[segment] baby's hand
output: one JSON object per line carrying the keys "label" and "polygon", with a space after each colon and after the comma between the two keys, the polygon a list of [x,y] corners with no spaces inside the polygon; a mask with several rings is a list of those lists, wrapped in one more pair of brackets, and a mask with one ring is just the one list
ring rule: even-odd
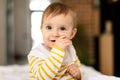
{"label": "baby's hand", "polygon": [[73,64],[69,66],[67,70],[68,73],[74,78],[78,80],[82,79],[81,78],[81,73],[77,65]]}
{"label": "baby's hand", "polygon": [[58,38],[55,43],[55,45],[63,49],[64,49],[68,46],[72,44],[72,41],[69,39],[63,36],[59,38]]}

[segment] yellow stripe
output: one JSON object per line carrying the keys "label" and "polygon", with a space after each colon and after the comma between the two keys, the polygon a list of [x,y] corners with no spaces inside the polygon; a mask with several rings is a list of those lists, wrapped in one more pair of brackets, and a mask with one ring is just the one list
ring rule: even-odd
{"label": "yellow stripe", "polygon": [[45,63],[48,69],[55,75],[57,73],[53,71],[47,63]]}
{"label": "yellow stripe", "polygon": [[53,46],[53,48],[54,48],[64,53],[65,53],[65,50],[56,46]]}
{"label": "yellow stripe", "polygon": [[38,76],[36,79],[37,80],[39,80]]}
{"label": "yellow stripe", "polygon": [[43,80],[45,80],[40,71],[40,68],[38,68],[38,73],[42,79]]}
{"label": "yellow stripe", "polygon": [[38,58],[34,58],[36,59],[30,60],[30,61],[29,63],[31,67],[33,63],[38,59],[39,59],[37,62],[41,61],[40,62],[44,61]]}
{"label": "yellow stripe", "polygon": [[32,66],[31,69],[32,72],[35,70],[37,65],[36,66]]}
{"label": "yellow stripe", "polygon": [[32,61],[32,59],[36,59],[38,57],[30,56],[29,55],[29,60]]}
{"label": "yellow stripe", "polygon": [[67,76],[70,74],[66,73],[64,74],[57,74],[56,77],[60,77]]}
{"label": "yellow stripe", "polygon": [[66,80],[75,80],[73,78],[69,78]]}
{"label": "yellow stripe", "polygon": [[55,52],[51,51],[51,53],[55,54],[62,58],[63,58],[65,57]]}
{"label": "yellow stripe", "polygon": [[51,79],[53,78],[47,73],[43,67],[42,65],[41,68],[46,75]]}
{"label": "yellow stripe", "polygon": [[56,77],[60,77],[65,74],[57,74]]}
{"label": "yellow stripe", "polygon": [[36,74],[37,73],[34,73],[30,70],[29,72],[32,76]]}
{"label": "yellow stripe", "polygon": [[60,72],[68,68],[67,64],[66,66],[61,66],[61,69],[58,71]]}
{"label": "yellow stripe", "polygon": [[30,68],[29,73],[32,73],[31,69]]}
{"label": "yellow stripe", "polygon": [[61,62],[56,58],[53,56],[51,57],[55,60],[60,64],[62,64],[62,62]]}
{"label": "yellow stripe", "polygon": [[75,62],[75,63],[79,61],[77,59],[73,61]]}
{"label": "yellow stripe", "polygon": [[[38,60],[35,64],[35,65],[32,66],[31,70],[35,76],[36,75],[36,66],[40,67],[41,66],[41,62],[43,62],[44,60],[40,60],[40,61]],[[37,65],[35,66],[35,65]]]}
{"label": "yellow stripe", "polygon": [[30,68],[30,72],[28,73],[32,73],[30,74],[35,75],[36,73],[35,69],[33,72]]}
{"label": "yellow stripe", "polygon": [[36,72],[34,70],[33,72],[29,72],[32,76],[36,75]]}
{"label": "yellow stripe", "polygon": [[35,78],[35,76],[30,76],[30,78]]}
{"label": "yellow stripe", "polygon": [[59,69],[59,67],[55,65],[51,59],[49,58],[48,58],[51,63],[52,63],[55,68]]}
{"label": "yellow stripe", "polygon": [[30,60],[29,64],[31,65],[37,58],[36,57],[32,57]]}
{"label": "yellow stripe", "polygon": [[35,68],[32,72],[32,74],[36,75],[37,72]]}
{"label": "yellow stripe", "polygon": [[35,59],[29,62],[29,64],[31,67],[33,64],[37,59]]}
{"label": "yellow stripe", "polygon": [[31,61],[31,60],[33,56],[28,56],[29,61]]}
{"label": "yellow stripe", "polygon": [[31,66],[31,70],[34,70],[36,64],[36,67],[37,66],[42,63],[40,62],[43,62],[43,60],[40,60],[32,62],[35,63],[33,66],[33,64],[29,65]]}
{"label": "yellow stripe", "polygon": [[33,56],[29,56],[29,60],[30,60],[35,57]]}
{"label": "yellow stripe", "polygon": [[[30,69],[35,76],[36,74],[37,70],[36,72],[36,66],[37,66],[41,67],[38,65],[42,63],[39,62],[39,60],[36,62],[35,62],[34,66],[33,63]],[[42,59],[42,61],[43,61],[43,60]]]}
{"label": "yellow stripe", "polygon": [[34,76],[31,72],[29,77],[31,78],[35,78],[35,74]]}

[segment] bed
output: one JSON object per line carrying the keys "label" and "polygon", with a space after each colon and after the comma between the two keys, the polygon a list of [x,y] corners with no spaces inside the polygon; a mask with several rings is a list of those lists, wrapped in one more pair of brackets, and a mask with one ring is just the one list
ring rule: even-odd
{"label": "bed", "polygon": [[[0,66],[0,80],[30,80],[29,77],[29,72],[28,74],[29,70],[29,66],[27,64],[23,65],[19,65],[15,64],[14,65],[4,66]],[[111,76],[104,75],[97,71],[92,67],[83,65],[82,67],[85,73],[84,72],[84,76],[82,80],[120,80],[120,78],[119,77]]]}

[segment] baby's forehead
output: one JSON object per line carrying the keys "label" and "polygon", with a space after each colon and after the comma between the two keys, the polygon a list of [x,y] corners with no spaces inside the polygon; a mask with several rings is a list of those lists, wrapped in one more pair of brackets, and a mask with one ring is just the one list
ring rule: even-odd
{"label": "baby's forehead", "polygon": [[[71,20],[70,21],[72,20],[71,24],[72,23],[74,27],[75,25],[75,20],[74,16],[72,12],[70,12],[66,14],[64,13],[56,14],[58,13],[52,13],[46,14],[48,13],[44,14],[42,21],[42,25],[44,21],[45,22],[47,21],[45,20],[53,19],[55,17],[59,16],[59,18],[63,19],[70,19],[67,21]],[[63,18],[63,17],[64,17],[65,18]]]}
{"label": "baby's forehead", "polygon": [[72,18],[72,14],[69,12],[70,13],[65,14],[67,13],[58,13],[60,14],[54,13],[46,14],[45,13],[44,18],[47,18],[50,17],[48,18],[52,17],[50,18],[55,17],[60,15],[65,16],[71,16]]}

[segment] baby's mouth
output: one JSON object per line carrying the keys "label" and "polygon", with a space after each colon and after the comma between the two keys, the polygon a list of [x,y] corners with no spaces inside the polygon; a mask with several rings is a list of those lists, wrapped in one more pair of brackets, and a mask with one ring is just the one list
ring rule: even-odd
{"label": "baby's mouth", "polygon": [[55,42],[57,40],[51,40],[51,42]]}

